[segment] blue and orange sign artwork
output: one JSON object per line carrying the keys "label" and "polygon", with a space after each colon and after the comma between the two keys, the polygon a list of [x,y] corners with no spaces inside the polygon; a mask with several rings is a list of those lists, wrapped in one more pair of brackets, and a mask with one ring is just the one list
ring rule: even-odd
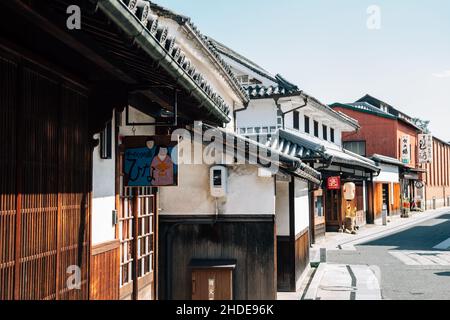
{"label": "blue and orange sign artwork", "polygon": [[177,142],[170,141],[170,136],[150,136],[148,137],[138,136],[123,137],[123,161],[124,181],[125,185],[130,187],[137,186],[141,187],[146,186],[158,187],[165,186],[176,186],[178,183],[178,153]]}

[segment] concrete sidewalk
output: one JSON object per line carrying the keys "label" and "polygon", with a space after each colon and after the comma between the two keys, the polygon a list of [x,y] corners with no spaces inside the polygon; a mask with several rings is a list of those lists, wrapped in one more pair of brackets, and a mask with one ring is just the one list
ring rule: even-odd
{"label": "concrete sidewalk", "polygon": [[365,265],[356,265],[334,264],[321,263],[318,268],[303,298],[305,300],[381,300],[381,292],[377,274],[379,274],[377,270]]}

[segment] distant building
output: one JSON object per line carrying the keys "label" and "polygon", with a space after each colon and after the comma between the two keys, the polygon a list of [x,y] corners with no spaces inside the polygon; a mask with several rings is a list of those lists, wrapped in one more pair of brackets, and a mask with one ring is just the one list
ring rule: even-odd
{"label": "distant building", "polygon": [[[249,101],[248,95],[227,65],[188,19],[177,15],[148,1],[31,1],[20,0],[0,2],[0,111],[2,155],[0,159],[0,300],[54,300],[84,299],[101,300],[132,299],[229,299],[276,299],[276,261],[275,176],[260,163],[239,162],[234,158],[238,144],[246,160],[260,150],[279,156],[274,161],[282,176],[303,180],[304,184],[320,184],[321,174],[296,158],[250,140],[235,133],[235,110],[244,108]],[[202,158],[205,141],[193,142],[189,139],[171,141],[171,134],[177,129],[189,135],[210,130],[231,145],[231,160],[227,161],[228,152],[212,166]],[[186,146],[200,149],[200,163],[174,163],[168,152],[170,144],[173,149]],[[83,14],[81,30],[67,29],[67,7],[78,4]],[[130,183],[130,162],[138,173],[139,183]],[[140,164],[128,157],[130,149],[139,149]],[[224,192],[213,196],[212,187],[219,186]]]}
{"label": "distant building", "polygon": [[424,190],[421,186],[423,169],[417,160],[418,134],[423,131],[412,122],[412,118],[390,105],[370,95],[366,95],[354,103],[337,103],[330,105],[334,110],[342,112],[353,118],[357,119],[361,127],[360,131],[343,134],[343,147],[364,156],[370,157],[382,165],[380,176],[374,180],[374,202],[375,218],[379,217],[384,206],[390,215],[400,212],[403,207],[407,212],[413,199],[421,206],[424,198]]}
{"label": "distant building", "polygon": [[[326,229],[335,231],[342,228],[347,212],[347,204],[354,212],[358,225],[366,224],[368,210],[366,184],[379,170],[374,161],[343,149],[341,137],[344,132],[352,132],[359,129],[358,122],[342,113],[337,112],[306,93],[280,75],[274,75],[238,53],[213,39],[208,40],[230,66],[250,97],[250,101],[244,110],[236,110],[235,125],[237,132],[283,153],[300,159],[322,174],[323,182],[317,186],[303,179],[280,175],[276,176],[276,194],[277,282],[279,291],[294,291],[298,286],[303,273],[309,261],[309,244],[324,235]],[[345,201],[342,193],[344,182],[356,182],[356,198],[351,202]],[[335,188],[327,188],[327,182],[329,178],[342,183],[337,183]]]}
{"label": "distant building", "polygon": [[433,137],[433,160],[429,163],[425,165],[426,170],[425,181],[426,188],[425,191],[425,205],[427,209],[433,209],[445,206],[450,206],[450,143],[444,141],[436,137]]}

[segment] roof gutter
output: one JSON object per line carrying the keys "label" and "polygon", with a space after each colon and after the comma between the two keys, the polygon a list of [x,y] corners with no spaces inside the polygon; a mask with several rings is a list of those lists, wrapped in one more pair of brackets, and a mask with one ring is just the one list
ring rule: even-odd
{"label": "roof gutter", "polygon": [[[278,101],[280,99],[279,96],[276,100],[276,103],[278,107],[279,107],[282,112],[283,118],[287,114],[298,110],[307,106],[308,102],[308,97],[303,97],[304,103],[304,104],[294,108],[285,112],[281,110],[281,106],[279,106]],[[302,92],[303,91],[300,91],[300,95]]]}
{"label": "roof gutter", "polygon": [[113,21],[129,36],[152,58],[157,61],[160,66],[170,75],[175,79],[176,83],[190,93],[190,95],[200,102],[200,107],[205,106],[220,122],[228,123],[232,120],[228,117],[201,88],[177,63],[165,50],[161,45],[136,17],[130,12],[123,2],[115,0],[97,0],[98,6],[107,17]]}

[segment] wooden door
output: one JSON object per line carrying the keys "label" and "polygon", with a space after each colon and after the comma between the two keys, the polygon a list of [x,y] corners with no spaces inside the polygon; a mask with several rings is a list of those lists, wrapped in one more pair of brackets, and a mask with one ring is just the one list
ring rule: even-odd
{"label": "wooden door", "polygon": [[382,183],[375,183],[374,186],[374,219],[381,217],[382,206],[383,202],[382,189]]}
{"label": "wooden door", "polygon": [[389,184],[383,184],[382,187],[382,211],[384,208],[386,209],[388,214],[390,214],[390,201],[389,188]]}
{"label": "wooden door", "polygon": [[340,190],[327,190],[325,199],[326,225],[327,229],[333,230],[337,230],[341,226],[342,222],[341,215],[341,194]]}
{"label": "wooden door", "polygon": [[310,231],[311,237],[314,243],[319,237],[324,237],[326,229],[324,201],[324,196],[323,190],[316,190],[311,193],[311,211],[312,227]]}
{"label": "wooden door", "polygon": [[192,300],[233,300],[233,281],[232,277],[233,269],[216,269],[210,268],[212,269],[197,269],[192,271]]}
{"label": "wooden door", "polygon": [[91,153],[88,129],[88,98],[85,90],[63,80],[58,75],[15,54],[0,51],[0,136],[2,148],[0,161],[0,300],[7,299],[88,299],[88,272],[90,241],[90,227]]}

